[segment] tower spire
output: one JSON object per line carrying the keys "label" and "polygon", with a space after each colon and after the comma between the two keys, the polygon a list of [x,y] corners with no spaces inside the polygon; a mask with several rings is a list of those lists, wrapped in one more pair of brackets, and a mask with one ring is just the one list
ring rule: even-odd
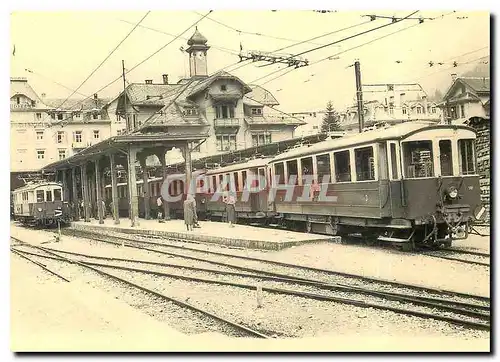
{"label": "tower spire", "polygon": [[207,51],[210,47],[206,45],[208,40],[201,34],[196,25],[194,34],[191,37],[186,43],[190,46],[185,50],[189,55],[190,73],[190,77],[201,76],[208,76],[207,61],[206,57],[207,55]]}

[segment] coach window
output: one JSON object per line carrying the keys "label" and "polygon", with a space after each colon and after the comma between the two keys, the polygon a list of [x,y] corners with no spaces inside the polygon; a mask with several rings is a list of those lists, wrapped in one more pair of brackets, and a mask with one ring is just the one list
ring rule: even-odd
{"label": "coach window", "polygon": [[53,190],[54,196],[54,201],[62,201],[61,189],[55,189]]}
{"label": "coach window", "polygon": [[312,157],[306,157],[308,158],[303,158],[301,159],[302,175],[302,181],[303,185],[305,180],[306,181],[308,180],[304,177],[307,176],[312,176],[313,174],[313,161]]}
{"label": "coach window", "polygon": [[266,177],[265,174],[265,170],[264,168],[260,168],[258,169],[259,181],[259,188],[260,190],[264,190],[265,188]]}
{"label": "coach window", "polygon": [[233,175],[234,177],[235,191],[242,191],[242,189],[239,184],[239,177],[238,172],[234,172]]}
{"label": "coach window", "polygon": [[317,166],[317,173],[318,183],[330,183],[330,156],[329,154],[326,154],[322,155],[316,156]]}
{"label": "coach window", "polygon": [[432,142],[430,141],[412,141],[412,142],[403,142],[403,159],[405,176],[409,178],[418,178],[433,177],[434,175],[433,161]]}
{"label": "coach window", "polygon": [[475,173],[474,148],[474,140],[470,139],[462,139],[458,141],[458,148],[460,155],[459,159],[460,171],[461,175],[469,175]]}
{"label": "coach window", "polygon": [[248,185],[246,185],[247,181],[247,171],[243,171],[241,172],[242,176],[242,189],[244,189],[248,187]]}
{"label": "coach window", "polygon": [[297,185],[298,183],[298,167],[297,160],[293,160],[291,161],[287,161],[287,165],[288,179],[290,183],[290,184],[294,184]]}
{"label": "coach window", "polygon": [[392,179],[399,179],[397,163],[397,157],[396,144],[394,143],[390,143],[390,153],[391,167]]}
{"label": "coach window", "polygon": [[440,160],[441,172],[441,176],[453,176],[453,166],[452,149],[452,145],[451,140],[440,140],[439,143]]}
{"label": "coach window", "polygon": [[214,174],[212,177],[212,185],[211,189],[214,194],[217,190],[217,178]]}
{"label": "coach window", "polygon": [[373,146],[368,147],[360,148],[354,150],[355,157],[356,171],[356,181],[362,181],[375,180],[375,172],[374,157]]}
{"label": "coach window", "polygon": [[224,176],[222,175],[218,175],[218,182],[217,189],[218,191],[222,191],[223,186]]}
{"label": "coach window", "polygon": [[274,166],[274,171],[276,181],[277,179],[277,184],[279,184],[280,185],[285,183],[284,170],[284,165],[281,161],[280,163],[276,163]]}
{"label": "coach window", "polygon": [[47,190],[46,193],[46,200],[47,202],[51,202],[52,200],[52,192],[51,190]]}
{"label": "coach window", "polygon": [[334,154],[335,173],[336,177],[336,182],[351,182],[351,174],[350,157],[349,152],[347,149],[346,151],[336,152]]}
{"label": "coach window", "polygon": [[40,202],[44,202],[44,191],[42,190],[37,190],[36,193],[37,203]]}

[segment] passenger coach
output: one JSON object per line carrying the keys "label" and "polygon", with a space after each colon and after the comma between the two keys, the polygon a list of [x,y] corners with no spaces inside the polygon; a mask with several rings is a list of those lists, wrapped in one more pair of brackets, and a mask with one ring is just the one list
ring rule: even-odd
{"label": "passenger coach", "polygon": [[[291,150],[275,157],[270,163],[271,173],[276,194],[274,209],[283,224],[290,226],[303,225],[306,230],[339,235],[359,232],[367,239],[372,238],[398,244],[405,250],[412,249],[416,244],[451,245],[452,240],[467,238],[469,225],[481,211],[479,179],[475,167],[474,143],[476,136],[473,129],[465,126],[441,125],[425,122],[408,122],[381,130],[370,131]],[[304,200],[299,198],[305,191],[307,175],[311,175],[320,190],[310,192],[310,199]],[[285,200],[287,191],[293,195],[290,201]]]}
{"label": "passenger coach", "polygon": [[40,182],[33,182],[28,184],[13,191],[12,195],[13,199],[14,215],[14,220],[29,224],[40,226],[49,226],[57,223],[58,221],[63,224],[69,223],[71,219],[69,207],[63,198],[62,187],[59,183],[42,181]]}

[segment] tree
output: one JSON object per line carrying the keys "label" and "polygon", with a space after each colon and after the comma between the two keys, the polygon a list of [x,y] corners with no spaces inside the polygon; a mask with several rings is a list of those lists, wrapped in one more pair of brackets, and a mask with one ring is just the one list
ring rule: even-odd
{"label": "tree", "polygon": [[328,101],[325,112],[327,113],[323,116],[323,121],[321,127],[321,132],[339,131],[341,130],[340,123],[340,117],[337,111],[335,110],[331,101]]}

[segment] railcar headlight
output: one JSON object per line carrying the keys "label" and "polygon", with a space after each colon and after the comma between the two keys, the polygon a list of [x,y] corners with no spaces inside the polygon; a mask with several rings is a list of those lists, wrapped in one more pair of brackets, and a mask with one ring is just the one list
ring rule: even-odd
{"label": "railcar headlight", "polygon": [[448,188],[447,192],[449,197],[453,199],[455,199],[458,195],[458,191],[456,187],[452,186]]}
{"label": "railcar headlight", "polygon": [[42,212],[42,208],[40,208],[36,209],[40,212]]}

